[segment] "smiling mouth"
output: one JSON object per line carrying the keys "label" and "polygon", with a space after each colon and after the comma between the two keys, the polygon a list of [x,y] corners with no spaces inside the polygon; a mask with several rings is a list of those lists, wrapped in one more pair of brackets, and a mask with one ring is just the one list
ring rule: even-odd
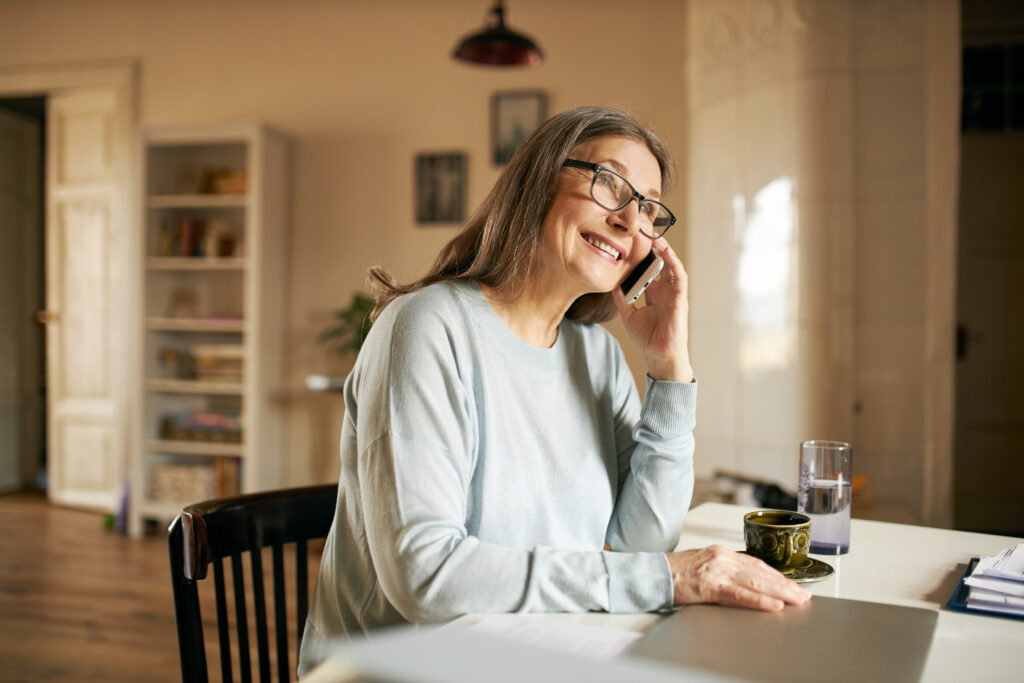
{"label": "smiling mouth", "polygon": [[582,235],[583,239],[589,244],[611,256],[616,261],[621,260],[623,254],[614,247],[609,244],[589,235]]}

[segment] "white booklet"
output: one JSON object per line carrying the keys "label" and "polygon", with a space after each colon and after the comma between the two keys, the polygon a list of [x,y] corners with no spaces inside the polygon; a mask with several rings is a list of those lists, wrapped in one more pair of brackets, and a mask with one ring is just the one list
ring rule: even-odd
{"label": "white booklet", "polygon": [[1005,549],[996,556],[980,558],[972,573],[963,581],[970,589],[967,601],[967,607],[1015,615],[1024,616],[1024,542],[1014,547]]}

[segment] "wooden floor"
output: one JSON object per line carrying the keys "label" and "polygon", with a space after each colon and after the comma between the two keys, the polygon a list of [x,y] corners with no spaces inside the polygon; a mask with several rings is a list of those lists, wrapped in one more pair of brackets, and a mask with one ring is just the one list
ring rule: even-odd
{"label": "wooden floor", "polygon": [[0,495],[0,682],[24,681],[133,682],[158,683],[180,681],[172,596],[169,578],[167,540],[160,535],[135,540],[103,528],[102,515],[50,505],[41,492]]}

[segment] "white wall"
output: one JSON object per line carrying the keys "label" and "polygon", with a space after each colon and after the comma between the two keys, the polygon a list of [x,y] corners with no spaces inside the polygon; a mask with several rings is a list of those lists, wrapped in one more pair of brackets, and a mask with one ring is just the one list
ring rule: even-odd
{"label": "white wall", "polygon": [[716,467],[754,473],[793,488],[796,482],[798,445],[804,439],[850,440],[855,446],[854,471],[866,476],[874,504],[897,511],[879,514],[867,508],[867,498],[855,498],[854,511],[947,526],[951,521],[953,335],[959,106],[959,6],[955,0],[841,1],[826,4],[692,0],[688,20],[692,93],[689,257],[694,281],[691,319],[693,350],[702,380],[699,472],[709,473]]}
{"label": "white wall", "polygon": [[[547,91],[551,113],[584,103],[624,106],[664,135],[679,160],[685,158],[684,2],[661,0],[516,0],[508,5],[508,24],[535,37],[546,53],[546,64],[531,70],[476,69],[453,62],[448,55],[458,38],[483,26],[485,0],[379,0],[371,3],[352,0],[217,0],[48,0],[44,2],[0,0],[0,70],[128,59],[138,64],[139,117],[141,125],[261,120],[283,131],[293,139],[290,276],[286,284],[289,310],[287,485],[337,478],[337,444],[342,408],[340,397],[308,394],[301,381],[308,372],[345,371],[350,363],[331,358],[314,341],[333,308],[345,305],[370,265],[382,264],[401,280],[421,274],[456,229],[417,227],[413,219],[413,157],[418,152],[458,150],[469,154],[469,211],[481,201],[499,172],[489,161],[489,100],[494,91],[538,88]],[[665,199],[684,215],[685,179]],[[685,229],[677,225],[669,239],[683,253]],[[622,336],[633,367],[644,372]]]}

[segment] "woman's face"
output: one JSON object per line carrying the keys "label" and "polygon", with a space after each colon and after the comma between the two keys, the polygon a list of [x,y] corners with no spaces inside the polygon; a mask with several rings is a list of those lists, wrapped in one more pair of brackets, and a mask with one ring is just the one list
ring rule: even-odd
{"label": "woman's face", "polygon": [[[591,198],[590,190],[593,174],[590,170],[568,167],[562,169],[552,202],[543,220],[541,231],[541,276],[550,290],[566,292],[572,299],[587,293],[608,292],[621,283],[627,275],[651,250],[651,240],[639,232],[640,220],[638,203],[634,200],[618,211],[606,210]],[[615,170],[628,180],[640,194],[657,200],[661,195],[661,172],[657,160],[645,145],[630,138],[611,136],[592,140],[580,145],[570,154],[570,158],[602,165]]]}

